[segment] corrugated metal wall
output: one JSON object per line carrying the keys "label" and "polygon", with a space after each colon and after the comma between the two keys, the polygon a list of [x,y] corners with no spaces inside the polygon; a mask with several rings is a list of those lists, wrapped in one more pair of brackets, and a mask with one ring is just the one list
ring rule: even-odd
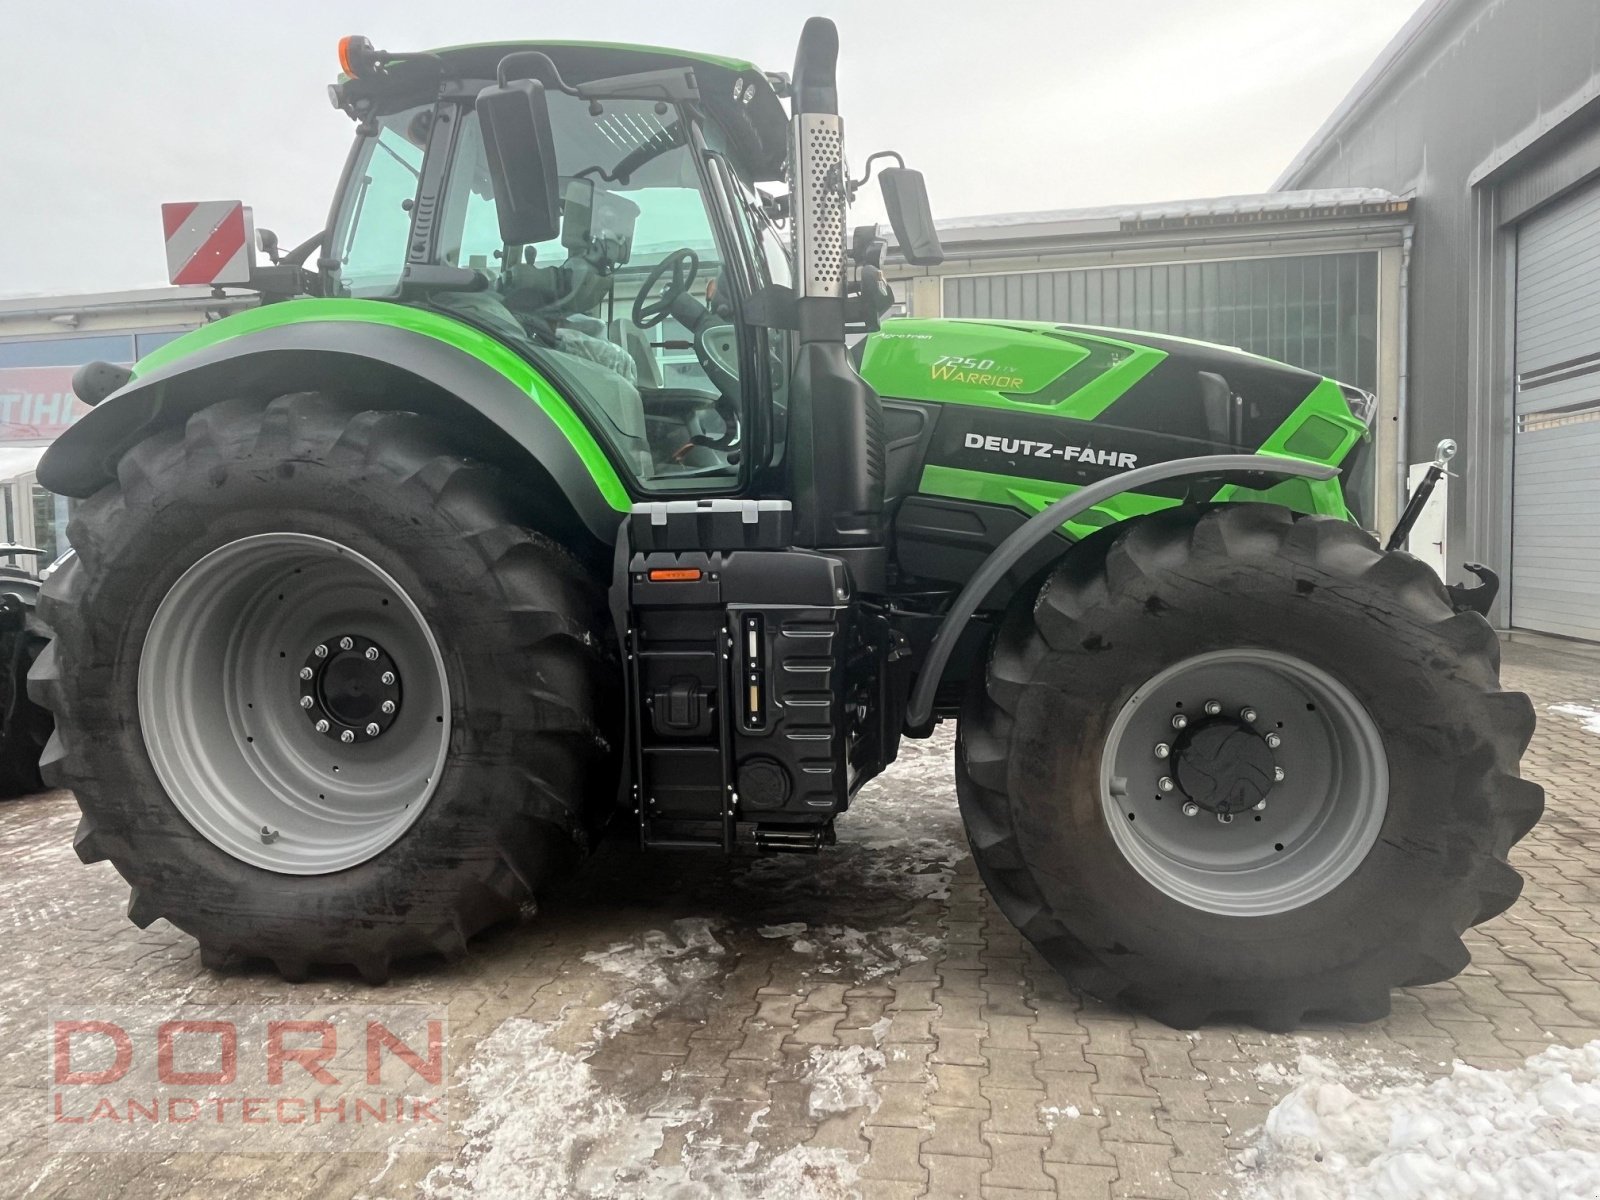
{"label": "corrugated metal wall", "polygon": [[948,278],[944,282],[945,317],[995,317],[1102,325],[1166,333],[1236,346],[1371,390],[1377,387],[1378,255],[1366,252],[1051,271]]}

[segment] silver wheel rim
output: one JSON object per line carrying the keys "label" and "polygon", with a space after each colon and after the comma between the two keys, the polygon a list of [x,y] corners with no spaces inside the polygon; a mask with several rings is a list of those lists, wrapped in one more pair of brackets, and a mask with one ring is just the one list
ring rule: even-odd
{"label": "silver wheel rim", "polygon": [[[1261,649],[1235,649],[1202,654],[1169,667],[1140,687],[1117,714],[1104,745],[1100,779],[1103,811],[1115,844],[1129,864],[1151,885],[1191,907],[1223,916],[1265,916],[1300,908],[1333,890],[1361,864],[1378,838],[1387,808],[1389,774],[1381,736],[1368,711],[1343,684],[1321,669],[1292,656]],[[1250,745],[1267,790],[1261,805],[1226,810],[1229,800],[1196,786],[1212,777],[1185,765],[1179,738],[1194,737],[1202,722],[1215,733],[1236,726],[1259,739],[1269,758]],[[1210,807],[1201,807],[1178,781],[1185,777]]]}
{"label": "silver wheel rim", "polygon": [[[442,656],[425,618],[393,577],[368,558],[332,540],[299,533],[270,533],[243,538],[215,549],[190,567],[163,598],[147,633],[139,665],[138,714],[150,761],[173,804],[209,842],[247,864],[292,875],[324,874],[361,864],[393,844],[420,817],[440,778],[449,742],[449,698]],[[380,696],[394,709],[369,724],[358,714],[381,701],[369,674],[381,668],[394,677]],[[347,720],[352,737],[340,741]],[[330,681],[338,668],[341,691]],[[332,663],[324,673],[310,664]],[[315,709],[301,706],[310,693]]]}

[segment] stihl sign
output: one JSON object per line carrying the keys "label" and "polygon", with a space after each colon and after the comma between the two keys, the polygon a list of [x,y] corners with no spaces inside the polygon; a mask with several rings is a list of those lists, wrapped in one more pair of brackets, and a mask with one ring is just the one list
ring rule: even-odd
{"label": "stihl sign", "polygon": [[250,210],[240,202],[231,201],[163,203],[162,212],[169,280],[177,285],[207,285],[244,284],[249,282],[253,256],[254,231]]}
{"label": "stihl sign", "polygon": [[0,443],[19,444],[48,444],[91,409],[75,397],[71,388],[73,367],[0,368]]}

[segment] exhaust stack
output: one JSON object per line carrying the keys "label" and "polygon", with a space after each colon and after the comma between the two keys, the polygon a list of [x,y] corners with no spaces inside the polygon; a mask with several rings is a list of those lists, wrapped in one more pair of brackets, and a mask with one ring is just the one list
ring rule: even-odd
{"label": "exhaust stack", "polygon": [[848,554],[857,587],[872,590],[881,586],[885,456],[882,408],[878,398],[850,363],[845,346],[846,240],[848,196],[842,120],[839,115],[836,76],[839,33],[831,20],[814,16],[806,22],[799,42],[793,79],[789,157],[799,345],[791,381],[789,447],[794,499],[796,543]]}

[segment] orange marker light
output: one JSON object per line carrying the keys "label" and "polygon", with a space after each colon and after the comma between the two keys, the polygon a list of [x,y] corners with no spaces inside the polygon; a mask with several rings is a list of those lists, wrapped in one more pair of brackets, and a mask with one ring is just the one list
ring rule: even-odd
{"label": "orange marker light", "polygon": [[648,579],[652,582],[690,582],[699,581],[702,577],[702,570],[695,568],[659,568],[649,570]]}
{"label": "orange marker light", "polygon": [[364,37],[356,35],[348,35],[338,41],[338,55],[340,67],[344,74],[352,78],[358,77],[360,73],[356,65],[370,55],[372,49],[370,41]]}

